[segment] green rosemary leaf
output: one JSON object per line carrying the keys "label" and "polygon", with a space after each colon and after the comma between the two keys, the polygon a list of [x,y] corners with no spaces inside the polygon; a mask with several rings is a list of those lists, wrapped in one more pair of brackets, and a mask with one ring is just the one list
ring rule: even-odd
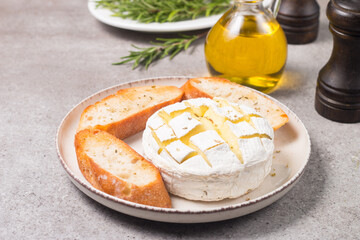
{"label": "green rosemary leaf", "polygon": [[119,65],[127,63],[131,61],[132,61],[132,59],[128,59],[120,62],[114,63],[111,64],[114,65]]}
{"label": "green rosemary leaf", "polygon": [[169,14],[169,15],[167,19],[167,22],[171,22],[173,19],[175,15],[176,14],[181,10],[175,10],[173,11]]}
{"label": "green rosemary leaf", "polygon": [[194,39],[190,40],[184,45],[184,50],[187,50],[190,45],[194,40]]}
{"label": "green rosemary leaf", "polygon": [[210,5],[208,9],[206,9],[205,16],[207,16],[211,15],[212,8]]}
{"label": "green rosemary leaf", "polygon": [[228,9],[232,1],[230,0],[168,0],[164,1],[154,0],[96,0],[96,7],[106,8],[113,12],[112,16],[117,17],[126,18],[145,23],[156,22],[173,22],[197,18],[198,17],[208,16],[222,13]]}
{"label": "green rosemary leaf", "polygon": [[170,56],[170,59],[174,59],[172,58],[175,57],[182,49],[181,48],[177,48]]}
{"label": "green rosemary leaf", "polygon": [[133,45],[131,46],[138,51],[130,51],[130,55],[122,57],[123,61],[113,63],[113,65],[119,65],[131,62],[133,62],[132,68],[134,69],[142,65],[147,69],[154,61],[161,59],[168,56],[172,59],[180,52],[189,48],[190,45],[195,41],[201,38],[207,34],[206,32],[200,34],[191,36],[183,34],[179,34],[179,38],[157,38],[156,41],[158,42],[150,42],[153,46],[146,48]]}

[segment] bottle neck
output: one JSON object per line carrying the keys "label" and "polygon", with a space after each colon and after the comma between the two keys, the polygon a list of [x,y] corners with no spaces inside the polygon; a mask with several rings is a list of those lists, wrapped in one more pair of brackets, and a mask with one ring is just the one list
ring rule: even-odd
{"label": "bottle neck", "polygon": [[263,7],[263,0],[235,0],[234,3],[234,5],[238,8],[258,8]]}
{"label": "bottle neck", "polygon": [[262,4],[263,0],[236,0],[233,2],[237,5],[257,5]]}
{"label": "bottle neck", "polygon": [[240,3],[258,3],[264,1],[262,0],[236,0],[233,2]]}
{"label": "bottle neck", "polygon": [[278,12],[280,7],[281,1],[282,0],[235,0],[234,3],[235,8],[239,9],[240,10],[255,10],[256,12],[256,9],[260,11],[266,11],[270,13],[271,13],[273,18],[276,18]]}
{"label": "bottle neck", "polygon": [[247,12],[247,11],[251,12],[256,11],[254,12],[262,11],[264,10],[263,5],[263,0],[235,0],[234,3],[236,9],[242,11]]}

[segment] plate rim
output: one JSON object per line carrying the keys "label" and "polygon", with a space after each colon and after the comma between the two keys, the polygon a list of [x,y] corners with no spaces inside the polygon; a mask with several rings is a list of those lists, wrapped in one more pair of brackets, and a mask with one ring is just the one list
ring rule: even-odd
{"label": "plate rim", "polygon": [[187,214],[211,214],[219,212],[233,211],[233,210],[247,207],[266,200],[278,194],[297,182],[304,172],[309,160],[311,152],[311,140],[307,130],[304,124],[294,112],[286,106],[274,98],[268,95],[253,89],[251,89],[264,96],[268,97],[282,108],[290,112],[300,124],[305,131],[306,138],[309,145],[309,151],[306,157],[306,160],[302,168],[297,171],[293,177],[292,177],[279,187],[268,193],[253,199],[243,202],[223,207],[217,207],[201,210],[182,210],[171,208],[164,208],[145,205],[132,202],[115,197],[93,187],[90,183],[86,183],[76,176],[74,172],[68,167],[60,152],[59,139],[60,133],[66,120],[75,109],[97,95],[110,90],[126,85],[137,84],[174,79],[180,79],[186,81],[194,77],[190,76],[165,76],[161,77],[154,77],[138,79],[138,80],[129,81],[111,86],[100,90],[83,99],[69,110],[59,124],[56,134],[55,139],[57,154],[61,164],[69,177],[70,177],[83,187],[89,191],[112,202],[134,208],[158,213]]}
{"label": "plate rim", "polygon": [[[88,9],[92,16],[102,23],[115,27],[135,31],[143,32],[164,33],[169,33],[187,31],[201,30],[202,29],[211,28],[217,21],[226,11],[224,13],[208,16],[210,17],[203,17],[192,20],[186,20],[175,22],[169,22],[163,23],[167,25],[163,25],[162,23],[144,23],[138,22],[134,20],[118,18],[109,15],[105,17],[97,11],[94,0],[88,0]],[[108,20],[107,17],[111,17],[115,20]],[[130,25],[125,22],[130,22]],[[208,19],[208,22],[204,21]]]}

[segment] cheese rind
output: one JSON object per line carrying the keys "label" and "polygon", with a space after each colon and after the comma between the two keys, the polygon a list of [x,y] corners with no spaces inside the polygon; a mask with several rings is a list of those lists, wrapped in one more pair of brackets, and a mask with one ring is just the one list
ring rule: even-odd
{"label": "cheese rind", "polygon": [[170,114],[174,112],[183,110],[187,108],[187,106],[183,103],[185,102],[179,102],[168,106],[167,108],[163,108],[163,109],[166,113],[170,115]]}
{"label": "cheese rind", "polygon": [[244,105],[240,105],[240,108],[243,114],[248,115],[253,115],[260,116],[258,112],[254,109]]}
{"label": "cheese rind", "polygon": [[242,154],[242,158],[244,162],[244,164],[251,165],[255,164],[259,162],[263,161],[263,156],[266,156],[266,151],[259,137],[255,137],[253,138],[249,138],[239,139],[238,141]]}
{"label": "cheese rind", "polygon": [[173,158],[179,163],[180,163],[191,153],[195,151],[180,141],[178,140],[171,143],[167,146],[166,145],[166,149]]}
{"label": "cheese rind", "polygon": [[[258,187],[271,170],[272,156],[274,147],[273,138],[273,131],[269,123],[252,109],[231,103],[223,99],[214,99],[199,98],[188,100],[163,108],[148,119],[147,126],[143,134],[143,145],[145,156],[159,168],[169,192],[191,200],[215,201],[227,198],[235,198],[247,193],[251,189]],[[160,147],[156,147],[153,134],[158,132],[163,128],[171,128],[176,138],[163,136],[161,144],[166,145],[163,151],[159,151]],[[154,131],[150,126],[157,125],[151,121],[156,121],[159,116],[165,117],[164,124]],[[167,115],[159,114],[160,111],[164,111]],[[160,132],[165,135],[165,130]]]}
{"label": "cheese rind", "polygon": [[268,123],[266,119],[259,117],[251,117],[251,120],[255,127],[259,133],[260,134],[264,134],[272,138],[274,137],[274,132],[272,128],[268,128]]}
{"label": "cheese rind", "polygon": [[226,107],[215,108],[217,113],[224,116],[229,120],[234,121],[241,119],[244,115],[241,113],[235,110],[233,107],[229,106],[224,106]]}
{"label": "cheese rind", "polygon": [[258,133],[257,129],[255,129],[252,125],[245,121],[244,121],[237,123],[233,123],[229,121],[226,121],[226,123],[234,134],[239,138],[242,137],[250,136]]}
{"label": "cheese rind", "polygon": [[154,132],[161,142],[162,142],[176,138],[175,133],[174,135],[173,129],[166,125],[164,125],[158,128],[159,129],[154,130]]}
{"label": "cheese rind", "polygon": [[159,128],[165,124],[164,120],[158,115],[154,115],[154,116],[151,122],[150,121],[148,126],[153,129],[155,130]]}
{"label": "cheese rind", "polygon": [[262,143],[265,149],[269,154],[273,153],[274,149],[274,147],[273,140],[271,139],[265,138],[261,138]]}
{"label": "cheese rind", "polygon": [[235,165],[241,166],[241,163],[236,156],[230,149],[229,145],[225,143],[212,148],[207,150],[204,152],[216,173],[216,169],[222,169],[225,167],[229,167],[228,172],[232,172],[231,171]]}
{"label": "cheese rind", "polygon": [[186,112],[170,120],[169,125],[173,130],[174,131],[177,138],[180,138],[184,136],[192,130],[197,126],[201,124],[201,123],[192,117],[190,113]]}
{"label": "cheese rind", "polygon": [[191,137],[190,140],[193,144],[197,146],[200,150],[204,152],[206,150],[220,144],[225,143],[223,139],[220,136],[215,130],[207,130]]}
{"label": "cheese rind", "polygon": [[206,162],[200,155],[193,156],[195,157],[190,158],[182,163],[182,168],[188,172],[186,173],[192,174],[196,174],[200,173],[207,174],[207,173],[211,168]]}

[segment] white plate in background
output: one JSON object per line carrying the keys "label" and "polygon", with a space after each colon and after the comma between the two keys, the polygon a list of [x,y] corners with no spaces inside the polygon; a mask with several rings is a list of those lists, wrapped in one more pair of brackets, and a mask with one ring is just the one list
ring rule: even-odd
{"label": "white plate in background", "polygon": [[157,33],[164,32],[162,33],[171,32],[179,32],[197,30],[211,28],[217,21],[222,15],[222,14],[215,15],[207,17],[198,18],[193,20],[188,20],[175,22],[155,23],[143,23],[133,20],[110,16],[114,13],[109,10],[100,7],[96,9],[96,2],[93,0],[88,0],[88,8],[91,14],[98,20],[105,24],[115,27],[124,29],[137,31],[144,32],[152,32]]}

